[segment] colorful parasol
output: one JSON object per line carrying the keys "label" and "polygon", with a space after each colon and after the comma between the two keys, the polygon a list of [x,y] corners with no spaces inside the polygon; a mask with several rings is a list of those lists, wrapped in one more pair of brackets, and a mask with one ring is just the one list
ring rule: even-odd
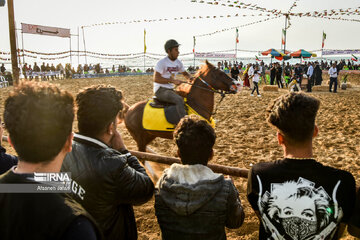
{"label": "colorful parasol", "polygon": [[265,56],[266,56],[270,54],[272,56],[270,57],[275,57],[276,59],[281,61],[282,60],[287,60],[291,58],[291,57],[287,55],[287,54],[291,53],[289,51],[285,51],[285,54],[280,51],[281,50],[273,49],[273,48],[268,50],[260,53]]}
{"label": "colorful parasol", "polygon": [[316,57],[318,56],[314,53],[307,51],[303,49],[301,49],[299,50],[294,52],[289,55],[295,58],[302,58],[300,57],[305,58]]}

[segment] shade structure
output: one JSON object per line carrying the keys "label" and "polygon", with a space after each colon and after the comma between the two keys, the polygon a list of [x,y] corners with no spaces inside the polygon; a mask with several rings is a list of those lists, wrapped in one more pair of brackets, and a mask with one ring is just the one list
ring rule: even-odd
{"label": "shade structure", "polygon": [[270,54],[273,57],[278,57],[283,56],[290,53],[291,52],[285,51],[285,54],[283,53],[279,50],[271,48],[271,49],[268,50],[260,53],[265,56],[266,56]]}
{"label": "shade structure", "polygon": [[284,60],[285,61],[291,59],[291,56],[287,55],[282,55],[284,56],[275,56],[276,59],[280,61]]}
{"label": "shade structure", "polygon": [[314,53],[307,51],[303,49],[301,49],[299,50],[294,52],[289,55],[295,58],[302,58],[300,57],[305,58],[316,57],[318,56]]}

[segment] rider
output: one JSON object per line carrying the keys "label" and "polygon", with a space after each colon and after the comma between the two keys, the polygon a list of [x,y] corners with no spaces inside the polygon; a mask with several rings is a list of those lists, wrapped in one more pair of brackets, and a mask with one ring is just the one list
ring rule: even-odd
{"label": "rider", "polygon": [[162,59],[156,64],[154,76],[154,93],[157,99],[161,101],[167,102],[175,104],[178,114],[180,118],[185,117],[186,113],[184,106],[184,101],[182,97],[177,94],[174,90],[174,85],[178,85],[183,82],[175,78],[178,73],[182,73],[187,80],[192,81],[193,79],[189,73],[185,71],[184,67],[182,63],[178,58],[179,54],[179,44],[176,40],[170,39],[165,44],[165,50],[168,56]]}

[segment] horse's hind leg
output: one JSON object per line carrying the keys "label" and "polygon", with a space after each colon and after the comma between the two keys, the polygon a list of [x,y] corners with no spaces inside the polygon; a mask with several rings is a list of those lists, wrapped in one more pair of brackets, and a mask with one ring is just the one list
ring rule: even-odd
{"label": "horse's hind leg", "polygon": [[149,134],[144,131],[136,140],[138,148],[138,151],[145,152],[146,152],[146,147],[150,142],[156,138],[155,136]]}

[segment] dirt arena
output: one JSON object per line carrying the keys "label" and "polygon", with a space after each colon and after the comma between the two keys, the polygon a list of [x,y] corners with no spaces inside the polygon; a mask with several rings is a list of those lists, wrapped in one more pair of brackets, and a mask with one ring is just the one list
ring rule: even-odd
{"label": "dirt arena", "polygon": [[[215,157],[211,162],[230,166],[249,169],[251,165],[258,162],[275,160],[282,157],[282,151],[276,140],[276,132],[265,123],[265,110],[271,100],[287,92],[285,89],[278,92],[261,92],[262,98],[252,97],[247,89],[237,94],[227,96],[218,108],[218,113],[215,117],[217,124],[216,128],[217,140],[215,146]],[[317,124],[319,128],[319,135],[314,141],[314,154],[317,160],[324,164],[350,171],[354,175],[358,185],[360,184],[360,77],[356,76],[350,76],[348,81],[352,83],[352,88],[345,90],[339,90],[337,94],[330,93],[326,91],[310,93],[321,100],[321,105],[317,120]],[[152,96],[152,76],[131,76],[95,79],[58,80],[53,82],[60,84],[61,88],[75,94],[83,87],[101,83],[114,85],[123,91],[126,102],[130,105]],[[246,218],[243,226],[236,230],[227,230],[227,239],[258,239],[258,220],[246,199],[246,179],[238,178],[233,178],[245,209]],[[138,230],[140,240],[155,239],[160,239],[160,231],[154,212],[154,198],[142,206],[135,207]],[[176,149],[172,140],[156,139],[149,146],[158,153],[167,156],[174,156]],[[129,149],[136,150],[136,145],[122,123],[119,128]],[[0,89],[0,112],[2,116],[4,101],[12,87]],[[8,144],[4,142],[4,147],[11,153],[15,154]],[[342,239],[354,239],[347,235]],[[75,121],[73,129],[77,129]],[[325,76],[324,84],[328,80]]]}

